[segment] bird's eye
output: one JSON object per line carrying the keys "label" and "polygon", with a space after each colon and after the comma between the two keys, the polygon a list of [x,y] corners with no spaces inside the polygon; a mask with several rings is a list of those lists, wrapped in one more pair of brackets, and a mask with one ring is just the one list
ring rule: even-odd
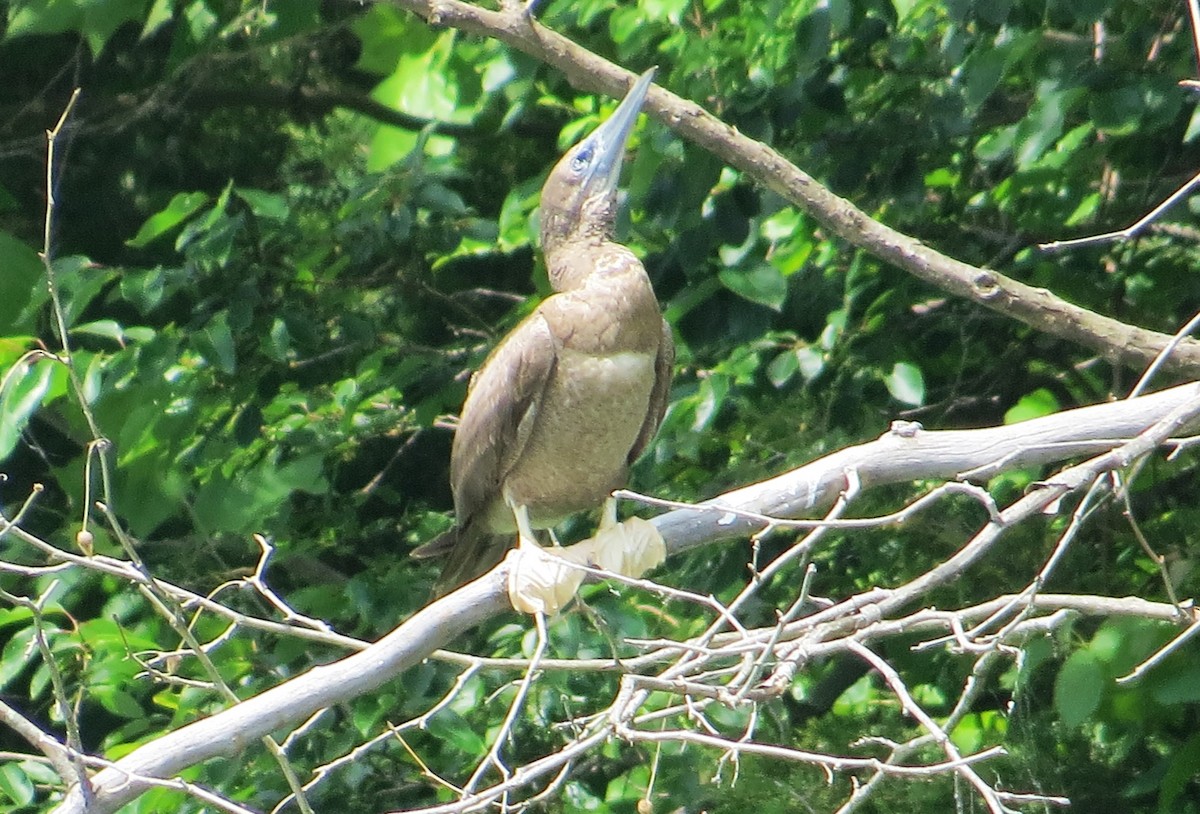
{"label": "bird's eye", "polygon": [[571,164],[572,170],[581,171],[586,168],[590,161],[592,156],[590,149],[585,149],[576,154],[573,158]]}

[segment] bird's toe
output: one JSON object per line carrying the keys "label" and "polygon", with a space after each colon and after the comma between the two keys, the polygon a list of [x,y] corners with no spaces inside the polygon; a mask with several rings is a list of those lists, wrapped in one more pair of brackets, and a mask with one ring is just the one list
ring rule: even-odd
{"label": "bird's toe", "polygon": [[562,557],[557,555],[563,549],[557,549],[552,553],[532,543],[521,540],[516,548],[510,550],[506,558],[508,569],[507,589],[510,602],[517,611],[532,615],[541,613],[550,616],[557,614],[575,595],[584,575],[583,571],[574,567]]}

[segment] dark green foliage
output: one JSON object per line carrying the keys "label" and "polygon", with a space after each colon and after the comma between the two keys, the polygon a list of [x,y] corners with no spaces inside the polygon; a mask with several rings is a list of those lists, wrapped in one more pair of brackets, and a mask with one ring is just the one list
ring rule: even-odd
{"label": "dark green foliage", "polygon": [[[0,437],[0,504],[11,519],[40,484],[21,527],[72,551],[86,507],[103,498],[154,575],[204,594],[255,569],[260,533],[275,547],[267,580],[293,608],[365,640],[379,637],[428,600],[433,571],[406,553],[447,526],[449,428],[472,368],[548,288],[536,249],[536,192],[559,151],[608,112],[612,101],[578,93],[556,72],[493,41],[437,28],[384,3],[20,0],[8,3],[0,53]],[[1125,322],[1172,333],[1200,307],[1199,255],[1187,205],[1167,216],[1183,235],[1156,230],[1133,242],[1046,256],[1032,243],[1126,226],[1200,170],[1194,99],[1174,83],[1196,75],[1185,4],[1174,0],[842,0],[781,2],[552,0],[538,12],[545,23],[636,72],[658,63],[658,82],[776,149],[873,216],[960,260],[997,270]],[[813,219],[653,122],[637,133],[621,237],[643,257],[680,345],[672,406],[654,447],[634,469],[634,488],[672,499],[703,499],[879,434],[898,416],[939,428],[981,426],[1124,395],[1136,373],[925,285],[823,231]],[[1000,787],[1067,795],[1079,811],[1193,812],[1200,764],[1200,666],[1194,641],[1132,687],[1114,683],[1171,635],[1167,625],[1122,620],[1077,624],[1057,639],[1031,642],[1021,668],[1002,671],[953,736],[965,751],[1003,744],[1010,754],[980,770]],[[148,679],[130,654],[179,646],[179,636],[134,588],[115,578],[75,569],[34,578],[0,573],[4,590],[34,598],[57,583],[39,621],[78,711],[84,747],[113,757],[226,704],[217,692]],[[849,777],[752,757],[718,770],[714,753],[669,745],[656,759],[655,811],[832,811],[850,793]],[[864,735],[905,740],[915,732],[879,679],[849,674],[835,660],[811,665],[759,723],[765,738],[813,751],[883,755],[854,745]],[[949,556],[984,520],[965,500],[901,528],[831,536],[816,555],[822,597],[899,584]],[[552,657],[607,657],[618,638],[685,638],[704,629],[694,606],[598,585],[584,590],[594,614],[570,613],[551,625]],[[335,708],[291,756],[301,775],[431,707],[453,684],[455,669],[430,661],[376,693]],[[407,746],[452,780],[462,781],[485,752],[512,696],[512,673],[481,671],[427,728],[406,733]],[[1162,580],[1116,508],[1091,523],[1057,572],[1052,590],[1165,600]],[[1142,530],[1170,558],[1181,598],[1197,593],[1196,471],[1186,457],[1146,467],[1132,497]],[[339,771],[310,798],[318,810],[375,811],[449,800],[394,740]],[[76,371],[114,463],[107,488],[88,449],[93,436],[62,365],[30,350],[60,350],[41,264],[45,140],[76,84],[84,93],[61,142],[52,248]],[[549,672],[535,689],[507,756],[514,766],[558,748],[572,733],[559,722],[607,703],[616,685],[609,674]],[[652,752],[614,740],[580,766],[548,809],[633,812],[649,781]],[[0,607],[0,694],[56,735],[63,725],[28,608]],[[214,662],[242,698],[344,653],[341,649],[247,632],[213,650]],[[1044,560],[1063,522],[1056,518],[1010,531],[1004,554],[933,598],[938,607],[962,606],[1021,588]],[[184,776],[256,808],[271,808],[288,789],[261,746],[194,768]],[[891,643],[885,654],[934,716],[946,716],[962,687],[964,661]],[[747,546],[737,543],[673,559],[659,575],[667,583],[728,600],[745,581]],[[944,781],[887,783],[871,811],[982,810],[980,800]],[[47,767],[28,762],[0,765],[0,812],[43,811],[57,792]],[[533,636],[525,620],[508,616],[455,644],[482,655],[528,656]],[[764,590],[745,622],[770,626],[800,576]],[[869,492],[853,510],[862,515],[892,511],[921,488]],[[199,801],[156,789],[127,811],[200,810]],[[1002,504],[1045,473],[1017,471],[990,484]],[[95,551],[124,557],[108,523],[90,507]],[[7,535],[0,542],[6,563],[45,564],[44,556]],[[245,612],[274,613],[265,601],[240,588],[220,598]],[[170,671],[203,681],[196,660],[184,657]],[[206,617],[193,632],[207,642],[223,628]],[[765,543],[764,558],[791,542],[784,534]],[[1103,59],[1096,59],[1095,22],[1104,23]],[[832,685],[840,691],[820,705],[809,696]],[[0,750],[28,749],[6,730]]]}

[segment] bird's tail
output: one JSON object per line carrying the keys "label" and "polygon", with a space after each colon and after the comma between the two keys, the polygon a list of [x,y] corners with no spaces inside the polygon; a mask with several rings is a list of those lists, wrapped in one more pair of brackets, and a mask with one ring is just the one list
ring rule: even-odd
{"label": "bird's tail", "polygon": [[512,541],[513,535],[497,535],[477,532],[470,528],[461,528],[456,526],[413,550],[410,555],[418,559],[443,559],[442,571],[435,584],[435,596],[440,597],[483,574],[499,563]]}
{"label": "bird's tail", "polygon": [[460,529],[456,526],[410,551],[410,556],[417,559],[433,559],[443,557],[449,554],[457,544],[460,536]]}

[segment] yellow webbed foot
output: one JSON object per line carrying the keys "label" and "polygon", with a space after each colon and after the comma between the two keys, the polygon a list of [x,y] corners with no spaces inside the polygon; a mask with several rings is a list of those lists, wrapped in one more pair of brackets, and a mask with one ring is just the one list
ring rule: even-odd
{"label": "yellow webbed foot", "polygon": [[649,521],[639,518],[632,519],[610,525],[603,522],[596,536],[563,550],[563,556],[569,559],[629,577],[638,578],[665,560],[665,543],[657,528]]}
{"label": "yellow webbed foot", "polygon": [[575,596],[585,572],[571,566],[563,557],[567,549],[558,548],[546,550],[534,543],[520,539],[517,547],[509,552],[506,558],[508,569],[508,597],[515,610],[532,615],[540,613],[550,616],[556,614]]}
{"label": "yellow webbed foot", "polygon": [[519,530],[518,546],[510,551],[505,560],[508,567],[508,597],[515,610],[532,615],[540,613],[551,616],[559,612],[576,594],[585,573],[571,564],[576,563],[638,579],[665,560],[665,543],[656,526],[640,517],[616,523],[615,509],[606,504],[599,529],[593,537],[566,548],[555,546],[545,550],[535,542],[524,506],[512,506]]}
{"label": "yellow webbed foot", "polygon": [[558,557],[565,551],[556,545],[550,550],[543,549],[536,542],[526,507],[510,503],[518,529],[518,545],[504,558],[508,567],[507,590],[510,602],[517,611],[532,615],[536,614],[555,615],[573,598],[584,576],[583,572]]}

